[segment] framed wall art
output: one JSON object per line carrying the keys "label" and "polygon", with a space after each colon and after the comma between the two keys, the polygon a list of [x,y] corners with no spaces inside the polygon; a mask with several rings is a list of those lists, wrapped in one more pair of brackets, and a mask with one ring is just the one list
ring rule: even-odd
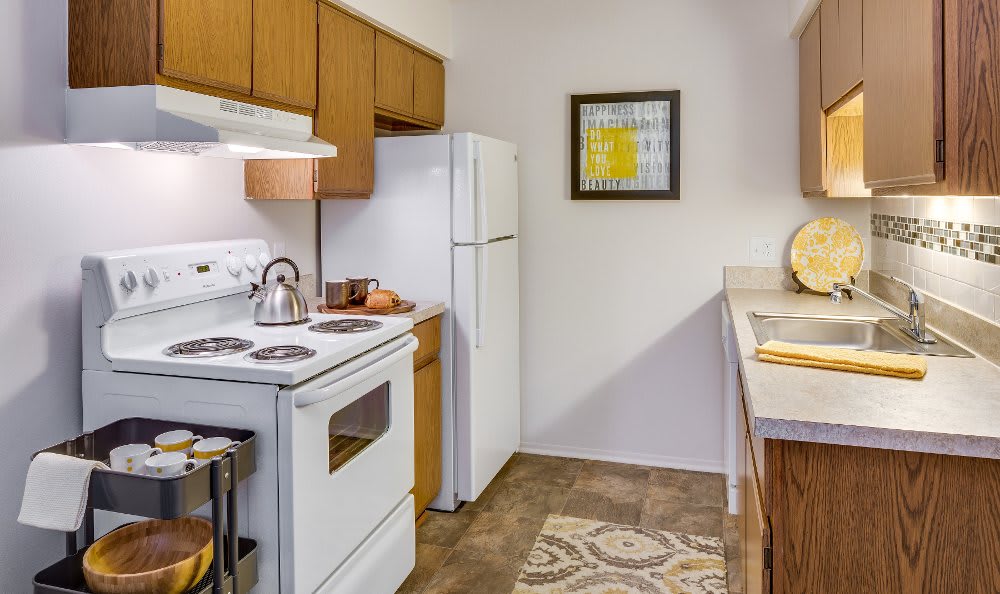
{"label": "framed wall art", "polygon": [[571,95],[571,200],[680,200],[680,90],[575,95]]}

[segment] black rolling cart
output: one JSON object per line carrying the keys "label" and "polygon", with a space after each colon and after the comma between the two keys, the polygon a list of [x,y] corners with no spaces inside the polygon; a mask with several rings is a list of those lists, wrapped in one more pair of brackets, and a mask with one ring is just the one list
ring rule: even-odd
{"label": "black rolling cart", "polygon": [[210,501],[213,530],[213,562],[206,574],[189,594],[245,594],[257,584],[257,542],[238,535],[238,484],[255,472],[255,433],[251,431],[187,423],[129,417],[35,453],[50,452],[91,460],[108,461],[110,450],[122,444],[135,443],[153,444],[156,435],[174,429],[187,429],[199,435],[225,437],[242,443],[223,454],[180,476],[163,478],[95,469],[90,480],[88,505],[81,530],[66,534],[66,557],[36,574],[34,581],[34,594],[88,593],[82,567],[83,556],[94,540],[94,509],[168,520],[187,515]]}

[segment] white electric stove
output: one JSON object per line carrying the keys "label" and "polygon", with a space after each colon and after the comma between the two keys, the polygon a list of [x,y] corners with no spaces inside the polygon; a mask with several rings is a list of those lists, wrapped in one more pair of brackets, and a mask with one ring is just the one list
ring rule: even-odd
{"label": "white electric stove", "polygon": [[[87,256],[83,259],[83,407],[85,431],[125,417],[144,417],[250,429],[257,433],[257,472],[240,487],[241,532],[258,542],[259,575],[258,592],[392,593],[414,566],[413,449],[413,392],[412,355],[417,345],[409,318],[314,315],[307,322],[286,326],[255,326],[249,289],[270,257],[263,240],[235,240],[117,251]],[[121,523],[122,518],[104,513],[97,518],[99,535]]]}

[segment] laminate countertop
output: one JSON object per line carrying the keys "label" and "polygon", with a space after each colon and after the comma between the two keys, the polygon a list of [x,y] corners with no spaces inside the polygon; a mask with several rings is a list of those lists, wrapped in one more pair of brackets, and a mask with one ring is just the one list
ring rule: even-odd
{"label": "laminate countertop", "polygon": [[[825,296],[799,295],[787,290],[727,288],[725,294],[734,325],[740,358],[741,379],[748,406],[754,435],[766,438],[987,458],[1000,459],[1000,368],[983,358],[927,357],[928,371],[921,381],[784,365],[758,361],[755,349],[757,342],[747,314],[753,311],[845,315],[886,315],[877,306],[859,297],[836,306]],[[929,326],[934,327],[934,318],[929,318]]]}
{"label": "laminate countertop", "polygon": [[[443,302],[427,301],[416,301],[416,307],[412,311],[399,314],[393,314],[392,317],[410,317],[415,325],[430,319],[445,312],[445,305]],[[309,311],[315,312],[319,311],[318,307],[326,301],[321,297],[308,297],[307,295],[306,300]]]}

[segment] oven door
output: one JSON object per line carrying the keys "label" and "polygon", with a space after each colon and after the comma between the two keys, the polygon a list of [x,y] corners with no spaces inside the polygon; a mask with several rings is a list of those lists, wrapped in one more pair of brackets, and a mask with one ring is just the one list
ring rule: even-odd
{"label": "oven door", "polygon": [[307,382],[281,390],[278,395],[280,568],[282,592],[309,593],[314,592],[408,495],[414,483],[413,384],[413,354],[419,342],[408,334]]}

